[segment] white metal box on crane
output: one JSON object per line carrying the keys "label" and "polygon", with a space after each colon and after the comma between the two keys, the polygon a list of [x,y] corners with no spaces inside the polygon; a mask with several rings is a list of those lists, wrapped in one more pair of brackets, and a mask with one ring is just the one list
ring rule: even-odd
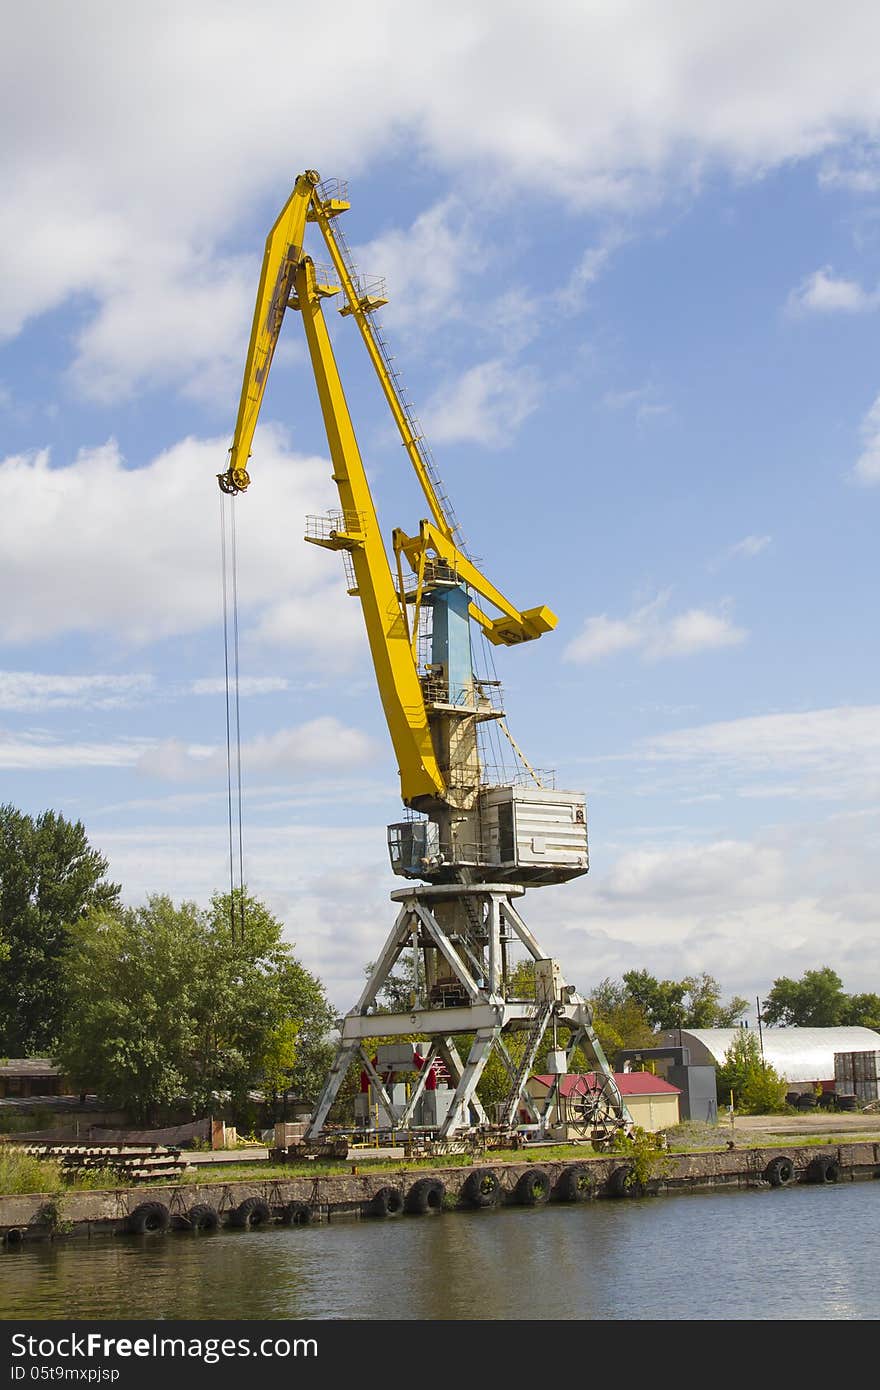
{"label": "white metal box on crane", "polygon": [[543,881],[558,882],[587,872],[589,865],[585,797],[583,793],[540,788],[533,786],[501,786],[484,789],[479,797],[483,844],[483,858],[486,865],[497,866],[501,877],[512,871],[521,880],[537,883]]}

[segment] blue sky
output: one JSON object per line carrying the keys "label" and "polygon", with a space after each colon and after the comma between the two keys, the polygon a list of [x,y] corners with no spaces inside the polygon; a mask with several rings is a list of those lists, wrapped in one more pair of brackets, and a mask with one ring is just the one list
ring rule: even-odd
{"label": "blue sky", "polygon": [[[531,925],[581,989],[634,967],[671,977],[708,970],[728,992],[763,997],[776,977],[829,963],[850,990],[877,989],[880,772],[875,539],[880,503],[880,103],[875,68],[880,22],[874,5],[743,4],[724,14],[696,2],[515,5],[338,4],[325,16],[297,3],[60,6],[39,0],[9,22],[0,99],[5,131],[0,344],[3,612],[0,616],[0,767],[3,801],[81,818],[133,903],[155,890],[202,901],[228,880],[217,473],[226,465],[265,234],[302,168],[349,180],[346,234],[364,273],[386,277],[390,302],[381,318],[470,545],[490,576],[522,607],[546,602],[560,617],[555,634],[496,658],[512,731],[531,761],[588,795],[592,868],[585,880],[529,895]],[[356,603],[345,596],[339,559],[301,543],[303,517],[336,504],[301,326],[288,315],[252,458],[253,489],[238,504],[245,873],[344,1010],[391,923],[384,825],[400,816],[397,781]],[[413,530],[424,510],[353,324],[327,314],[383,525]]]}

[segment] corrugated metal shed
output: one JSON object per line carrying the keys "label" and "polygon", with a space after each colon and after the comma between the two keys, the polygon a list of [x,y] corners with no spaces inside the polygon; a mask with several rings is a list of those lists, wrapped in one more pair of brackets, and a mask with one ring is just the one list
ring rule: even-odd
{"label": "corrugated metal shed", "polygon": [[[880,1034],[865,1027],[812,1028],[765,1028],[763,1032],[763,1052],[765,1060],[788,1082],[833,1081],[835,1074],[835,1053],[880,1050]],[[722,1063],[731,1044],[741,1031],[737,1028],[720,1029],[670,1030],[656,1036],[657,1045],[687,1047],[690,1051],[690,1060],[692,1064],[718,1065]],[[754,1034],[757,1039],[759,1034],[756,1028]]]}

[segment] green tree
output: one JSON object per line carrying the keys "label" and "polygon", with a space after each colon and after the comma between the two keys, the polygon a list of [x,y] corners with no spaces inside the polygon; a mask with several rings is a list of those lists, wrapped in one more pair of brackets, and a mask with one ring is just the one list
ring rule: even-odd
{"label": "green tree", "polygon": [[643,1007],[633,996],[624,984],[607,978],[592,990],[588,998],[593,1014],[594,1027],[606,1057],[613,1066],[615,1054],[624,1049],[653,1046],[654,1032]]}
{"label": "green tree", "polygon": [[[214,1039],[214,1057],[222,1062],[212,1089],[228,1089],[238,1096],[248,1089],[278,1090],[260,1064],[269,1038],[275,1056],[281,1040],[273,1032],[287,1021],[296,1025],[296,1042],[289,1054],[289,1088],[308,1098],[318,1096],[334,1051],[328,1037],[335,1018],[321,982],[300,964],[283,935],[284,928],[264,904],[245,893],[244,926],[241,930],[241,903],[237,892],[231,905],[229,894],[214,894],[207,914],[206,931],[208,944],[207,989],[200,1013],[206,1033]],[[207,1078],[216,1064],[208,1053],[203,1060],[203,1073]]]}
{"label": "green tree", "polygon": [[732,1091],[735,1108],[748,1113],[774,1113],[784,1110],[786,1083],[769,1064],[762,1060],[758,1036],[747,1029],[739,1029],[725,1056],[724,1061],[715,1071],[719,1106],[727,1106]]}
{"label": "green tree", "polygon": [[283,928],[263,904],[246,895],[230,915],[230,897],[216,894],[207,910],[157,894],[141,907],[92,913],[75,927],[66,963],[68,1014],[58,1055],[64,1069],[140,1121],[152,1122],[183,1099],[193,1113],[205,1113],[217,1095],[229,1097],[233,1111],[246,1112],[251,1090],[261,1090],[271,1101],[291,1085],[313,1094],[322,1079],[332,1012],[319,982],[293,957],[291,945],[282,939]]}
{"label": "green tree", "polygon": [[627,992],[643,1011],[652,1029],[656,1031],[667,1031],[679,1028],[733,1027],[749,1006],[745,999],[735,996],[726,1003],[722,1003],[720,985],[713,977],[705,973],[698,976],[688,976],[679,981],[666,980],[660,981],[645,970],[625,972],[623,979]]}
{"label": "green tree", "polygon": [[726,1002],[722,1002],[720,985],[712,976],[704,972],[698,976],[688,977],[684,982],[688,988],[688,1001],[685,1028],[727,1028],[736,1026],[748,1007],[748,1001],[740,996],[734,996]]}
{"label": "green tree", "polygon": [[50,809],[34,818],[7,804],[0,806],[0,937],[7,955],[0,977],[0,1053],[19,1057],[53,1050],[57,1042],[63,1008],[63,965],[74,925],[82,915],[118,906],[119,885],[106,881],[107,859],[89,845],[82,822],[71,822]]}
{"label": "green tree", "polygon": [[848,996],[841,1021],[844,1026],[861,1026],[880,1031],[880,997],[875,993],[863,993]]}
{"label": "green tree", "polygon": [[784,976],[776,979],[764,1003],[761,1016],[765,1022],[771,1025],[813,1027],[835,1027],[844,1024],[848,1001],[840,978],[834,970],[826,966],[820,969],[806,971],[799,981]]}

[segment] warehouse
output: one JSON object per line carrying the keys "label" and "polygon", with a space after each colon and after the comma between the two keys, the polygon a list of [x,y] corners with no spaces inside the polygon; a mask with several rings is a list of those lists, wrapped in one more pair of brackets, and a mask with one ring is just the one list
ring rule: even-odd
{"label": "warehouse", "polygon": [[[758,1032],[764,1060],[797,1091],[820,1085],[826,1090],[833,1089],[835,1077],[835,1053],[875,1052],[880,1051],[880,1033],[868,1028],[854,1026],[827,1028],[764,1028]],[[691,1064],[720,1066],[734,1040],[742,1030],[735,1028],[669,1030],[658,1035],[656,1041],[659,1046],[680,1046],[689,1050]]]}

